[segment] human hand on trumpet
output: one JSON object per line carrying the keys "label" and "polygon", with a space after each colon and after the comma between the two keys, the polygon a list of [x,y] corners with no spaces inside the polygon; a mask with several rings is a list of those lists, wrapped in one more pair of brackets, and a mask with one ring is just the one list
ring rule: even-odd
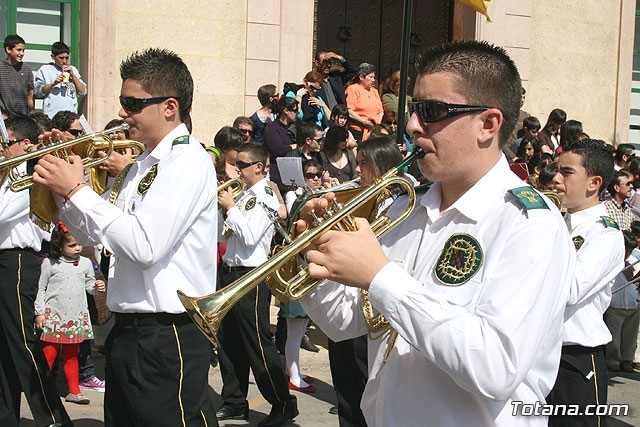
{"label": "human hand on trumpet", "polygon": [[[80,183],[84,183],[84,167],[81,157],[68,150],[68,161],[62,158],[47,154],[40,159],[34,168],[33,179],[35,183],[43,185],[47,187],[56,194],[62,197],[71,197],[81,186],[76,185]],[[56,129],[52,129],[52,131],[43,133],[39,139],[46,140],[64,140],[64,133]],[[69,191],[73,188],[72,192]]]}
{"label": "human hand on trumpet", "polygon": [[228,187],[223,189],[218,192],[218,205],[225,213],[235,205],[235,203],[233,195],[233,191],[232,187]]}
{"label": "human hand on trumpet", "polygon": [[[106,161],[98,166],[99,170],[107,170],[110,176],[115,176],[126,167],[126,166],[134,161],[133,153],[133,149],[129,148],[125,148],[122,154],[114,150],[113,152]],[[103,151],[101,150],[96,153],[101,159],[108,155]]]}
{"label": "human hand on trumpet", "polygon": [[[376,236],[366,219],[355,217],[354,221],[356,228],[355,232],[327,231],[317,238],[306,248],[305,257],[309,264],[308,269],[310,276],[320,279],[327,279],[347,285],[368,290],[370,283],[379,271],[390,261],[383,252]],[[331,215],[329,208],[336,195],[331,192],[320,197],[309,200],[302,209],[295,227],[298,233],[315,226],[324,215]]]}

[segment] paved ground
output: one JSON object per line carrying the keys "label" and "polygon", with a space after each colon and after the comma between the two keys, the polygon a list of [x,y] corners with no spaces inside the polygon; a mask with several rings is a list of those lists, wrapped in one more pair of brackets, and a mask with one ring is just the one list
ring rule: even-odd
{"label": "paved ground", "polygon": [[[308,427],[323,426],[338,426],[337,416],[329,414],[329,410],[335,403],[335,394],[332,387],[328,358],[326,337],[318,330],[312,327],[311,333],[313,342],[320,347],[320,353],[313,353],[301,350],[301,365],[303,373],[314,377],[317,380],[313,383],[318,392],[311,394],[292,392],[297,396],[300,414],[291,425]],[[640,426],[640,371],[633,374],[619,373],[610,377],[609,384],[609,403],[627,403],[631,405],[630,413],[626,416],[615,417],[608,422],[610,427]],[[87,390],[86,394],[91,400],[90,405],[78,405],[66,403],[65,405],[76,427],[103,427],[103,394]],[[249,424],[242,421],[221,421],[220,426],[233,425],[256,426],[259,421],[269,413],[270,406],[260,395],[254,383],[251,383],[249,395],[250,417]],[[222,386],[219,368],[217,368],[210,370],[209,378],[210,392],[216,408],[221,405],[220,393]],[[23,396],[21,413],[22,417],[21,427],[35,427],[26,401]],[[99,377],[104,379],[104,357],[96,352],[94,358]],[[58,376],[59,381],[58,385],[62,395],[66,395],[66,384],[61,369]],[[640,346],[635,359],[640,361]],[[272,325],[276,318],[272,316]],[[272,309],[272,315],[276,312]]]}

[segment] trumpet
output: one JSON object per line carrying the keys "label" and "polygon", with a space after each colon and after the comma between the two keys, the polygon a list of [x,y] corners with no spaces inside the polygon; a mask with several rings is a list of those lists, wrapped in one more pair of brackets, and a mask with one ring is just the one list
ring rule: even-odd
{"label": "trumpet", "polygon": [[235,200],[243,191],[245,186],[244,181],[239,177],[235,177],[223,182],[218,185],[217,190],[218,193],[230,187],[232,188],[232,196]]}
{"label": "trumpet", "polygon": [[[358,216],[371,218],[371,213],[377,212],[377,206],[382,196],[386,199],[389,187],[398,185],[405,189],[408,196],[407,207],[396,217],[391,219],[384,215],[374,218],[370,225],[378,239],[409,216],[415,206],[416,194],[413,185],[405,178],[398,176],[400,170],[416,159],[424,155],[422,150],[415,150],[413,154],[369,186],[348,191],[358,193],[345,202],[339,202],[334,199],[321,218],[315,217],[314,226],[301,233],[280,251],[268,260],[228,286],[212,294],[201,297],[190,297],[178,290],[178,296],[188,313],[199,328],[212,343],[218,345],[217,332],[224,317],[234,304],[269,276],[275,273],[281,285],[271,290],[280,298],[299,299],[318,285],[323,280],[311,278],[306,268],[298,271],[290,280],[285,280],[284,276],[294,263],[297,267],[296,258],[300,252],[310,245],[313,240],[329,230],[356,231],[354,217]],[[283,274],[276,274],[283,268]]]}
{"label": "trumpet", "polygon": [[[146,148],[143,143],[133,140],[113,140],[110,142],[98,139],[97,141],[93,141],[88,145],[85,153],[85,157],[95,159],[99,159],[98,151],[108,151],[111,143],[113,146],[113,150],[124,155],[124,150],[128,149],[132,149],[132,159],[135,160]],[[101,170],[97,168],[92,168],[87,170],[87,181],[96,193],[101,194],[107,189],[108,172],[105,170]],[[104,132],[110,132],[114,130],[108,130]]]}
{"label": "trumpet", "polygon": [[[85,169],[94,167],[106,161],[112,153],[114,148],[112,139],[107,134],[128,128],[128,124],[124,124],[115,128],[86,135],[72,140],[54,142],[52,138],[49,138],[49,144],[44,143],[34,151],[0,161],[0,171],[8,170],[10,175],[10,189],[15,192],[21,191],[32,188],[35,184],[30,173],[23,176],[17,176],[13,170],[17,166],[26,161],[30,161],[35,160],[47,154],[53,154],[59,157],[67,159],[69,155],[67,150],[71,148],[79,149],[80,154],[84,150],[82,162]],[[86,157],[86,152],[90,151],[90,147],[98,142],[96,141],[105,142],[107,151],[105,157],[101,158]]]}

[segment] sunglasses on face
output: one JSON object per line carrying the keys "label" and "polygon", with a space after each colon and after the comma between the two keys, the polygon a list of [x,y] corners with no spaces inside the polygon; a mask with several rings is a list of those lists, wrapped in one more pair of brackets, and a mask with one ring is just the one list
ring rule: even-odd
{"label": "sunglasses on face", "polygon": [[248,129],[237,129],[239,130],[243,133],[249,135],[251,135],[253,131]]}
{"label": "sunglasses on face", "polygon": [[453,104],[432,100],[423,100],[425,101],[409,102],[408,106],[409,117],[416,113],[422,122],[431,123],[441,121],[451,117],[472,112],[487,111],[490,107],[470,105],[460,104]]}
{"label": "sunglasses on face", "polygon": [[239,169],[244,169],[253,165],[260,163],[262,163],[262,161],[256,161],[248,163],[246,162],[240,161],[236,161],[235,163],[235,167],[236,167]]}
{"label": "sunglasses on face", "polygon": [[119,98],[122,108],[126,111],[132,113],[141,111],[146,105],[159,103],[171,98],[177,99],[179,103],[179,98],[173,96],[159,97],[142,98],[128,97],[124,97],[120,96]]}
{"label": "sunglasses on face", "polygon": [[24,141],[27,138],[22,138],[24,139],[18,139],[8,140],[7,142],[7,146],[11,146],[16,143]]}
{"label": "sunglasses on face", "polygon": [[321,173],[304,173],[304,178],[307,179],[316,179],[316,178],[320,179],[322,175]]}
{"label": "sunglasses on face", "polygon": [[68,129],[67,133],[68,132],[74,136],[74,137],[78,137],[83,134],[83,130],[79,129]]}

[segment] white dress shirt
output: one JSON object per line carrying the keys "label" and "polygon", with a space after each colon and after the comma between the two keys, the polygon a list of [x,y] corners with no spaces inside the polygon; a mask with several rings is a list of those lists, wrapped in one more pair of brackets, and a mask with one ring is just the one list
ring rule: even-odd
{"label": "white dress shirt", "polygon": [[[407,219],[380,240],[383,250],[391,261],[374,278],[368,291],[373,308],[383,314],[399,334],[387,361],[382,363],[390,336],[369,342],[369,377],[361,404],[368,426],[547,426],[546,416],[528,417],[512,416],[512,400],[543,404],[555,381],[560,359],[563,313],[574,268],[575,256],[566,228],[556,207],[546,198],[549,209],[525,209],[507,190],[526,186],[509,168],[504,156],[486,175],[444,212],[440,212],[441,190],[439,183],[433,184],[426,194],[418,195],[417,206]],[[358,290],[327,281],[301,300],[305,311],[334,341],[352,338],[367,333]],[[448,239],[456,233],[465,233],[477,240],[484,258],[476,274],[467,282],[457,286],[444,285],[436,277],[434,269]],[[401,196],[388,212],[391,217],[405,206],[406,198]]]}
{"label": "white dress shirt", "polygon": [[601,216],[607,216],[604,204],[600,204],[572,214],[565,214],[565,221],[572,239],[583,242],[577,252],[576,270],[565,312],[564,345],[581,345],[587,347],[596,347],[611,342],[611,335],[603,320],[603,315],[611,300],[611,286],[615,277],[624,266],[624,242],[622,232],[615,228],[606,226]]}
{"label": "white dress shirt", "polygon": [[[626,287],[618,292],[615,291],[622,288],[628,281],[622,272],[615,277],[612,287],[612,296],[610,306],[611,308],[626,309],[634,309],[638,308],[638,301],[640,295],[637,289],[637,283]],[[637,263],[632,266],[632,276],[635,276],[640,270],[640,263]],[[639,259],[632,255],[627,258],[627,263],[632,264]]]}
{"label": "white dress shirt", "polygon": [[232,208],[227,211],[227,218],[219,229],[219,241],[227,240],[227,249],[222,258],[224,263],[228,266],[236,267],[240,266],[249,267],[256,267],[267,261],[269,256],[270,247],[274,232],[274,223],[269,217],[264,205],[271,209],[277,211],[279,207],[279,202],[265,178],[243,191]]}
{"label": "white dress shirt", "polygon": [[[177,296],[177,289],[190,296],[204,296],[215,291],[216,276],[217,188],[215,171],[211,160],[194,137],[190,137],[188,144],[171,145],[175,138],[189,134],[182,123],[166,135],[150,154],[147,150],[139,156],[127,174],[115,206],[107,202],[88,187],[81,188],[62,209],[62,218],[76,239],[82,239],[90,244],[102,243],[112,254],[106,305],[114,312],[157,312],[180,313],[186,311]],[[140,182],[156,163],[157,175],[146,192],[140,195],[138,188]],[[109,192],[102,196],[108,198]]]}
{"label": "white dress shirt", "polygon": [[[13,192],[9,187],[9,177],[6,177],[0,189],[0,250],[16,248],[30,248],[40,252],[42,239],[46,233],[36,226],[30,219],[29,213],[30,207],[30,196],[28,191]],[[16,171],[21,174],[26,172],[26,161],[16,167]]]}

